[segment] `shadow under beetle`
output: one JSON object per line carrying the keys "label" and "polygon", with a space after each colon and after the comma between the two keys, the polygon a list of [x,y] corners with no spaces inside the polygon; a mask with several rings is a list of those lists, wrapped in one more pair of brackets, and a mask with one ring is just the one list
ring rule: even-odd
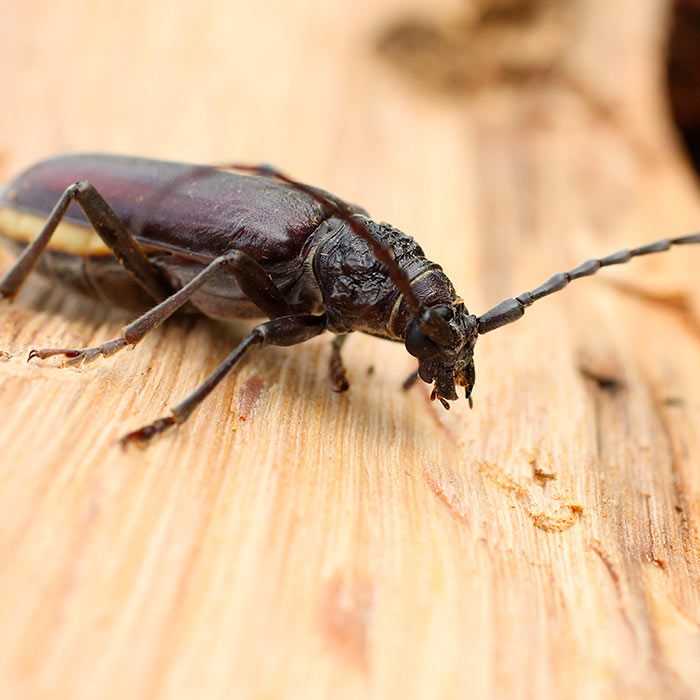
{"label": "shadow under beetle", "polygon": [[428,260],[415,240],[389,225],[372,221],[364,210],[322,190],[295,181],[266,166],[205,167],[139,158],[80,153],[46,160],[20,174],[0,191],[0,235],[22,254],[0,283],[0,296],[12,298],[33,268],[73,289],[107,303],[142,312],[120,337],[90,349],[51,348],[31,351],[28,359],[64,355],[71,362],[90,361],[135,344],[178,309],[197,311],[218,319],[268,317],[248,334],[216,370],[166,416],[124,436],[121,443],[146,441],[169,427],[183,422],[253,345],[295,345],[327,331],[338,334],[332,345],[330,372],[333,389],[343,392],[348,386],[339,352],[347,333],[357,331],[404,343],[408,352],[418,359],[418,370],[405,384],[419,378],[433,386],[431,397],[449,408],[449,401],[457,399],[456,386],[461,386],[470,402],[475,379],[473,349],[478,336],[519,319],[533,302],[565,287],[571,280],[595,274],[601,267],[624,263],[634,257],[664,251],[675,245],[700,243],[700,233],[666,240],[584,262],[568,272],[558,273],[534,290],[506,300],[479,316],[470,314],[439,265]]}

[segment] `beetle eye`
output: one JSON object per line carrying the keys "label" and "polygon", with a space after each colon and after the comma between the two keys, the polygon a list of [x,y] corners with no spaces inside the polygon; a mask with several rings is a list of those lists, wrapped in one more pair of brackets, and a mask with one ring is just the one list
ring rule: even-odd
{"label": "beetle eye", "polygon": [[439,354],[439,346],[433,341],[425,335],[418,325],[418,323],[414,321],[410,326],[406,335],[405,344],[407,351],[416,358],[425,360]]}

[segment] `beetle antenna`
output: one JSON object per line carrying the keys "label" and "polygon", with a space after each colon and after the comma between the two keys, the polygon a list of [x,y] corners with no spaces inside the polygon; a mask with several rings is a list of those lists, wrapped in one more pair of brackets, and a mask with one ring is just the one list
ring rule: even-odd
{"label": "beetle antenna", "polygon": [[523,316],[526,308],[540,299],[564,288],[573,280],[595,274],[603,267],[626,263],[634,257],[666,251],[675,245],[700,244],[700,233],[697,233],[671,239],[665,238],[634,249],[623,249],[601,259],[589,259],[567,272],[556,273],[543,284],[531,291],[525,292],[514,298],[508,298],[486,312],[478,318],[478,334],[484,334],[515,321]]}

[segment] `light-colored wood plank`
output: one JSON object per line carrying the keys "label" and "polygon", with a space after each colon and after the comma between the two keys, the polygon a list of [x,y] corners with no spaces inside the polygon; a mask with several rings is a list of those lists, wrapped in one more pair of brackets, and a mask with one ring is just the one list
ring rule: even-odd
{"label": "light-colored wood plank", "polygon": [[[249,359],[183,428],[143,450],[120,451],[113,439],[162,413],[215,367],[247,327],[199,320],[169,323],[133,350],[79,369],[24,361],[32,346],[91,344],[114,336],[127,318],[32,279],[13,304],[0,304],[0,693],[5,698],[290,698],[697,697],[700,686],[700,560],[700,433],[699,250],[685,249],[606,272],[530,309],[523,321],[479,340],[474,411],[459,401],[449,414],[427,400],[425,386],[403,394],[397,388],[414,365],[402,347],[359,336],[348,341],[346,357],[353,388],[343,396],[328,391],[326,341],[265,351]],[[88,3],[31,1],[4,5],[0,27],[2,175],[64,149],[118,151],[200,161],[266,161],[359,203],[418,238],[477,312],[589,257],[690,230],[700,218],[697,190],[666,121],[661,71],[667,2],[568,3],[551,62],[524,82],[487,80],[463,93],[447,95],[406,79],[373,49],[384,28],[411,12],[449,26],[463,10],[459,3],[285,3]],[[617,381],[612,391],[590,377]]]}

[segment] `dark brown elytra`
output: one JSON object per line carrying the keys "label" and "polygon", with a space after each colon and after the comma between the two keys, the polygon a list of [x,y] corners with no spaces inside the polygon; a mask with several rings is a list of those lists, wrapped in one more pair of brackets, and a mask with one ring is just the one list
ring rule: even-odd
{"label": "dark brown elytra", "polygon": [[71,362],[87,362],[134,344],[179,309],[200,312],[214,318],[268,318],[254,328],[201,385],[172,409],[170,414],[124,436],[121,443],[143,442],[186,419],[252,346],[299,344],[327,330],[335,334],[330,357],[331,386],[339,392],[349,388],[340,352],[347,334],[357,330],[401,343],[419,362],[406,387],[418,378],[433,385],[431,397],[449,408],[449,401],[457,399],[456,386],[462,386],[469,403],[475,380],[473,350],[477,337],[523,317],[526,306],[565,287],[570,281],[594,274],[601,268],[680,245],[700,243],[700,233],[668,239],[585,262],[567,272],[557,273],[534,290],[509,298],[479,316],[470,314],[440,266],[426,259],[418,243],[389,224],[373,222],[364,210],[324,191],[295,181],[269,166],[202,166],[97,154],[77,154],[46,160],[15,177],[0,193],[0,234],[22,255],[0,282],[0,296],[12,299],[33,268],[71,288],[102,301],[143,312],[119,337],[89,349],[50,348],[30,351],[29,359],[63,355]]}

